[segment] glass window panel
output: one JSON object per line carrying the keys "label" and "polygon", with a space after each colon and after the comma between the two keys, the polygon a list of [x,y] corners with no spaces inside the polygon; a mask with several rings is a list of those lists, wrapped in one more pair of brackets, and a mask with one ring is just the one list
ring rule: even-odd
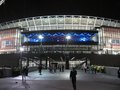
{"label": "glass window panel", "polygon": [[49,25],[49,19],[47,18],[42,18],[44,19],[40,19],[42,20],[42,24],[45,25]]}
{"label": "glass window panel", "polygon": [[50,23],[52,24],[56,24],[56,18],[50,18]]}
{"label": "glass window panel", "polygon": [[81,24],[86,24],[87,23],[87,19],[85,18],[81,18]]}
{"label": "glass window panel", "polygon": [[57,18],[57,22],[60,24],[64,24],[64,18]]}
{"label": "glass window panel", "polygon": [[73,18],[73,23],[78,24],[79,24],[79,18]]}
{"label": "glass window panel", "polygon": [[41,25],[41,21],[42,20],[39,19],[35,20],[36,25]]}
{"label": "glass window panel", "polygon": [[34,26],[34,24],[33,20],[28,20],[29,27],[30,26]]}
{"label": "glass window panel", "polygon": [[22,21],[21,23],[23,27],[27,27],[27,25],[26,21]]}
{"label": "glass window panel", "polygon": [[65,18],[65,24],[71,24],[72,22],[72,18]]}

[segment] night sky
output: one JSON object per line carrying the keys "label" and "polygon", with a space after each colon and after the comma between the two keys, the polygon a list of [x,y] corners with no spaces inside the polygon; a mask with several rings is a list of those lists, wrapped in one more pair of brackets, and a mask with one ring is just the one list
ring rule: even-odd
{"label": "night sky", "polygon": [[51,15],[81,15],[96,16],[120,20],[120,0],[88,0],[6,0],[6,2],[2,5],[0,7],[0,22],[3,22],[18,19],[23,18],[36,16]]}

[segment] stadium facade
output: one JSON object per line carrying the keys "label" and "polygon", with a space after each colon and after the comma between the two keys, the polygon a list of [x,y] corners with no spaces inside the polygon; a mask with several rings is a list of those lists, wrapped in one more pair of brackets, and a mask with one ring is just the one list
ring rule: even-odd
{"label": "stadium facade", "polygon": [[[25,18],[11,21],[2,23],[0,23],[0,53],[19,53],[20,51],[20,46],[24,47],[25,51],[29,51],[33,53],[41,51],[41,52],[46,53],[50,52],[51,53],[59,52],[66,53],[89,53],[108,54],[119,54],[120,52],[120,21],[118,20],[109,19],[105,18],[91,16],[71,15],[53,15],[51,16],[41,16]],[[71,35],[70,40],[66,40],[66,37],[68,34]],[[39,38],[37,38],[39,34],[44,36],[43,37],[43,39]],[[36,35],[36,38],[31,38],[30,36],[35,37]],[[44,37],[47,37],[47,39],[45,38]]]}

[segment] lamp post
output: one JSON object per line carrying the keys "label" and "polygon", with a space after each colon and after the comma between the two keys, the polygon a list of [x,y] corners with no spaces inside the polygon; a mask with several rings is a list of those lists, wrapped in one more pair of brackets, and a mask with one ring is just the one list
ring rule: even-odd
{"label": "lamp post", "polygon": [[68,47],[68,41],[72,38],[70,37],[72,36],[68,35],[65,37],[67,41],[67,49]]}
{"label": "lamp post", "polygon": [[41,35],[38,36],[38,37],[41,41],[41,46],[42,44],[42,39],[45,38]]}
{"label": "lamp post", "polygon": [[22,69],[22,53],[24,50],[24,48],[22,47],[20,47],[20,69]]}
{"label": "lamp post", "polygon": [[20,72],[22,76],[22,83],[24,80],[22,70],[23,69],[22,66],[22,53],[24,50],[24,48],[22,47],[20,47]]}
{"label": "lamp post", "polygon": [[[66,69],[69,69],[69,58],[68,57],[70,56],[66,55]],[[70,37],[72,36],[68,35],[65,37],[67,41],[67,48],[68,48],[68,41],[72,38]],[[68,50],[68,49],[67,49],[67,50]]]}
{"label": "lamp post", "polygon": [[[38,37],[40,40],[40,44],[41,50],[43,50],[42,47],[42,41],[44,37],[41,35],[38,36]],[[40,52],[40,47],[39,49],[39,54]],[[41,65],[41,61],[40,59],[40,63]]]}

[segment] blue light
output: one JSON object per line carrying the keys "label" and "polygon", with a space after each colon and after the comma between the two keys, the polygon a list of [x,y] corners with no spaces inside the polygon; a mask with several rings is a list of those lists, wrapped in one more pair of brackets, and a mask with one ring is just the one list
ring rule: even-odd
{"label": "blue light", "polygon": [[[43,42],[44,45],[44,43],[47,44],[65,44],[67,43],[66,38],[67,34],[68,35],[72,38],[70,38],[70,42],[69,45],[70,43],[73,44],[85,44],[94,43],[98,43],[98,35],[97,33],[99,32],[89,32],[85,31],[84,33],[84,31],[80,32],[79,31],[75,32],[74,31],[70,31],[66,33],[65,31],[52,32],[46,31],[47,32],[38,33],[40,32],[36,32],[26,33],[28,34],[24,33],[22,35],[24,38],[23,43],[27,42],[32,43],[38,43]],[[38,39],[39,36],[40,35],[44,36],[43,38],[42,36],[42,41],[39,37]]]}

